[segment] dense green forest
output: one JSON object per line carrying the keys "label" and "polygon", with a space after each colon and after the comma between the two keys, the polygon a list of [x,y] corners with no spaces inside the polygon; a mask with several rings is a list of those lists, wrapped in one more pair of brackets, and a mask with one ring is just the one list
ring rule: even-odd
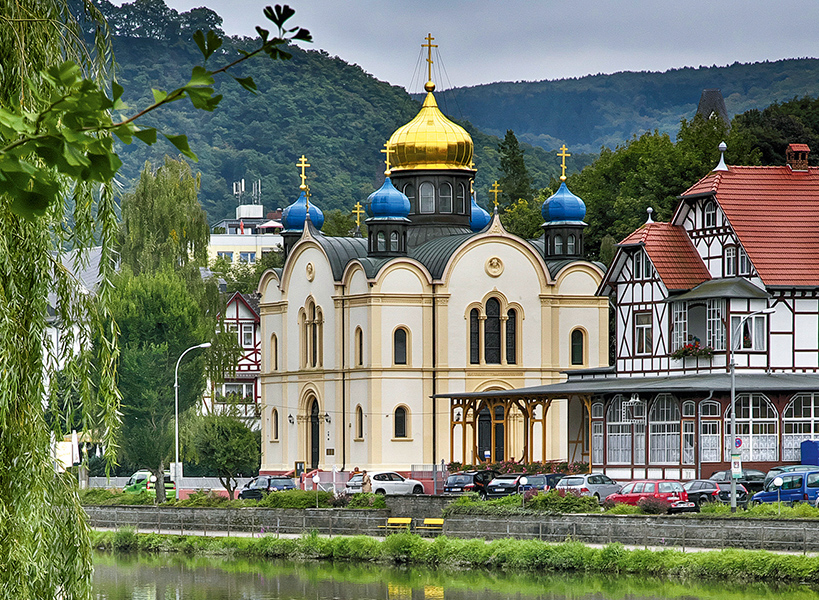
{"label": "dense green forest", "polygon": [[444,91],[440,102],[459,106],[461,116],[486,133],[502,136],[507,129],[512,129],[520,141],[555,150],[564,142],[573,150],[583,152],[599,152],[602,146],[612,148],[635,135],[654,129],[674,136],[679,128],[681,118],[693,118],[703,89],[716,88],[721,90],[730,116],[753,109],[762,109],[773,103],[819,94],[819,59],[803,58],[748,64],[674,69],[664,72],[623,72],[549,81],[496,83]]}

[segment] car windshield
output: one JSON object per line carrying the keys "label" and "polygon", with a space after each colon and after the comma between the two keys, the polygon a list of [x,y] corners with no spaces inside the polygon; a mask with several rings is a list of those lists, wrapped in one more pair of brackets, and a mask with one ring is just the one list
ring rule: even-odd
{"label": "car windshield", "polygon": [[473,477],[466,475],[452,475],[447,478],[446,483],[447,486],[465,485],[471,483]]}
{"label": "car windshield", "polygon": [[361,483],[363,479],[363,474],[356,474],[350,479],[348,483]]}
{"label": "car windshield", "polygon": [[292,483],[292,479],[291,481],[290,478],[284,477],[274,477],[270,479],[271,484],[279,484],[279,485],[283,484]]}

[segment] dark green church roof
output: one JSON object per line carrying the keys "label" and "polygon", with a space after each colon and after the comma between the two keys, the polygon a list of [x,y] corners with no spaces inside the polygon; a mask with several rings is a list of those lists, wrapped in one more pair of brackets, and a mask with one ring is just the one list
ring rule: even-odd
{"label": "dark green church roof", "polygon": [[447,263],[454,252],[465,242],[476,235],[476,233],[464,233],[456,235],[452,235],[433,239],[417,247],[411,249],[408,256],[417,260],[423,264],[429,271],[433,279],[437,280],[441,278]]}

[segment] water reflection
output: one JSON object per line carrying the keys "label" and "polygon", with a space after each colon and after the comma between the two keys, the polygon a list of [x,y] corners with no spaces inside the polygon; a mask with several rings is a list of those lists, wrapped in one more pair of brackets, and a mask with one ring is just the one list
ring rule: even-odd
{"label": "water reflection", "polygon": [[535,599],[554,600],[672,600],[816,600],[817,590],[805,586],[773,587],[761,585],[743,586],[678,582],[632,577],[608,577],[573,575],[542,575],[390,568],[379,565],[362,565],[323,563],[264,562],[161,555],[156,556],[113,555],[100,553],[95,556],[94,589],[95,598],[109,600],[231,600],[305,599],[325,600],[477,600]]}

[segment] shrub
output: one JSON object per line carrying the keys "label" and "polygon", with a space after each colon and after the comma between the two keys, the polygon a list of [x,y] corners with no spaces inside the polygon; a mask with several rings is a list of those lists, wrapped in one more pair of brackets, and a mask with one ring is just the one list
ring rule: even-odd
{"label": "shrub", "polygon": [[381,546],[382,552],[382,556],[389,561],[400,564],[415,563],[426,563],[426,550],[429,544],[424,539],[417,535],[408,532],[404,533],[395,533],[387,536]]}
{"label": "shrub", "polygon": [[667,514],[669,510],[669,506],[668,503],[661,499],[650,497],[644,497],[639,500],[637,505],[643,514]]}
{"label": "shrub", "polygon": [[295,489],[291,490],[281,491],[268,494],[259,501],[256,505],[271,508],[293,508],[297,509],[316,508],[318,499],[318,507],[323,508],[331,508],[334,497],[331,492],[308,490],[301,490]]}
{"label": "shrub", "polygon": [[621,503],[608,502],[604,504],[605,513],[615,515],[640,514],[641,510],[639,506],[632,505]]}
{"label": "shrub", "polygon": [[344,508],[348,507],[350,500],[350,495],[343,491],[335,496],[332,502],[333,508]]}
{"label": "shrub", "polygon": [[595,497],[583,496],[572,492],[564,494],[557,490],[551,490],[545,493],[540,493],[533,497],[526,505],[528,509],[559,514],[570,513],[592,513],[600,511],[599,503]]}
{"label": "shrub", "polygon": [[353,494],[349,499],[348,508],[365,509],[383,509],[387,508],[384,495],[372,493],[365,493],[361,493]]}
{"label": "shrub", "polygon": [[123,528],[115,532],[112,542],[112,548],[117,551],[124,552],[132,551],[137,549],[139,543],[137,534],[133,528]]}
{"label": "shrub", "polygon": [[225,507],[230,505],[230,501],[227,497],[214,493],[211,491],[198,490],[188,496],[188,498],[176,502],[175,505],[185,507]]}
{"label": "shrub", "polygon": [[700,509],[700,513],[712,516],[727,516],[732,515],[730,505],[719,502],[706,502],[701,504]]}

